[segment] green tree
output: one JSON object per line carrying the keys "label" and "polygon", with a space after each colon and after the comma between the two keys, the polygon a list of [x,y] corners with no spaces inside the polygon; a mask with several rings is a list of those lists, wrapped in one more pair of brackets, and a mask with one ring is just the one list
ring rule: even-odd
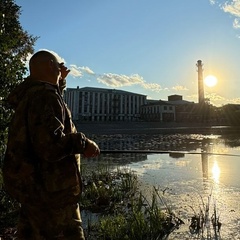
{"label": "green tree", "polygon": [[6,148],[7,134],[8,125],[10,121],[12,114],[12,110],[7,106],[6,102],[6,98],[13,88],[23,80],[23,77],[27,70],[25,64],[28,54],[33,53],[33,46],[37,38],[30,35],[22,28],[19,21],[20,11],[21,7],[15,4],[14,0],[0,0],[0,166],[1,166],[4,154]]}

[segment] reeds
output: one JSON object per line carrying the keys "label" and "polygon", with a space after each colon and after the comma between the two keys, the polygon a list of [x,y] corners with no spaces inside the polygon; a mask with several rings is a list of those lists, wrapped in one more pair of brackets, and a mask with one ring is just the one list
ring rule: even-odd
{"label": "reeds", "polygon": [[[190,206],[193,211],[194,211],[194,215],[191,217],[189,229],[190,233],[194,235],[197,235],[199,239],[206,240],[210,239],[219,240],[221,239],[220,231],[222,223],[220,222],[220,218],[218,214],[217,215],[216,201],[213,202],[213,205],[210,203],[214,200],[212,200],[212,194],[210,194],[207,198],[206,204],[204,201],[202,197],[203,196],[200,196],[201,202],[202,203],[199,207],[199,212],[197,212]],[[213,206],[213,211],[212,216],[210,212],[210,211],[212,207]]]}
{"label": "reeds", "polygon": [[[98,220],[94,224],[88,223],[87,231],[86,234],[88,239],[115,240],[154,240],[167,239],[168,236],[184,222],[176,216],[165,201],[161,192],[157,188],[153,188],[151,201],[146,199],[138,188],[138,184],[136,175],[128,169],[125,168],[111,173],[99,171],[102,173],[97,176],[95,171],[94,177],[90,177],[91,181],[85,181],[85,193],[81,203],[87,202],[83,199],[88,196],[88,203],[92,203],[92,206],[88,205],[86,209],[93,209],[96,213],[96,209],[101,209],[101,212],[98,216]],[[93,199],[89,201],[89,197],[93,197]],[[81,208],[85,208],[83,204]]]}

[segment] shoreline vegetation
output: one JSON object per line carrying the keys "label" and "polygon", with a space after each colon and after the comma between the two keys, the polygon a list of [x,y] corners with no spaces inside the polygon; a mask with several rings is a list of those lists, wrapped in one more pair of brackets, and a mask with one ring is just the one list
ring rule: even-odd
{"label": "shoreline vegetation", "polygon": [[192,207],[192,215],[190,214],[188,221],[182,220],[171,206],[171,200],[166,195],[168,188],[164,189],[154,186],[145,192],[143,187],[136,174],[128,168],[118,168],[112,171],[109,165],[99,165],[98,169],[93,171],[86,162],[83,166],[83,181],[85,189],[83,195],[81,209],[85,216],[83,224],[87,240],[134,240],[138,239],[151,240],[167,240],[174,231],[181,230],[181,226],[184,225],[188,227],[189,231],[188,236],[197,239],[211,239],[220,240],[220,235],[221,225],[220,218],[216,210],[216,201],[212,206],[212,197],[210,194],[206,199],[199,195],[199,208],[197,210]]}
{"label": "shoreline vegetation", "polygon": [[[82,164],[82,171],[84,187],[83,198],[80,200],[85,232],[88,240],[95,240],[99,239],[106,240],[124,240],[147,239],[152,240],[163,239],[167,239],[170,234],[184,224],[182,220],[176,216],[169,206],[167,201],[164,200],[163,193],[154,187],[151,200],[147,199],[139,189],[136,175],[130,172],[120,170],[114,171],[107,164],[103,167],[99,165],[96,170],[90,167],[90,170]],[[190,133],[213,134],[228,134],[240,132],[240,128],[227,126],[210,126],[199,124],[188,124],[145,122],[129,122],[125,123],[113,122],[106,122],[102,123],[76,123],[77,129],[86,134],[106,135],[125,134],[160,134],[181,133],[186,134]],[[0,239],[6,240],[10,239],[14,239],[16,232],[16,222],[18,211],[18,204],[7,197],[7,196],[1,188],[0,205],[2,210],[0,214]],[[208,231],[207,227],[211,224],[216,240],[220,230],[221,224],[219,218],[215,212],[214,219],[209,218],[209,203],[203,202],[200,213],[194,213],[188,224],[190,233],[202,238],[195,239],[204,239],[203,237]],[[145,237],[150,236],[150,238]]]}
{"label": "shoreline vegetation", "polygon": [[[214,216],[210,217],[210,203],[202,200],[202,204],[199,208],[199,212],[194,211],[188,222],[183,222],[173,210],[164,194],[167,189],[160,189],[157,187],[152,187],[152,195],[147,197],[141,192],[141,185],[138,181],[136,174],[127,168],[118,168],[114,170],[107,165],[99,165],[98,169],[93,169],[86,164],[82,166],[82,170],[84,190],[80,202],[83,224],[86,240],[134,240],[138,239],[151,240],[167,240],[171,233],[178,230],[184,224],[189,227],[189,235],[197,239],[218,239],[220,233],[221,223],[218,215],[214,211]],[[5,240],[15,239],[16,235],[16,223],[18,211],[18,204],[13,201],[13,205],[10,206],[11,199],[7,199],[8,207],[8,212],[1,213],[1,222],[4,222],[4,226],[0,226],[0,239]],[[0,203],[3,204],[3,198]]]}

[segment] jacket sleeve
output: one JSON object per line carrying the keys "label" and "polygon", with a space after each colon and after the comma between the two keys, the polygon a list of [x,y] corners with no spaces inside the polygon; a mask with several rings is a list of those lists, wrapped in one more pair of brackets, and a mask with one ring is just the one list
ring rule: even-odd
{"label": "jacket sleeve", "polygon": [[75,154],[83,153],[85,146],[85,142],[86,138],[84,134],[76,131],[76,129],[72,127],[66,132],[65,126],[64,122],[67,114],[63,101],[56,91],[50,90],[46,90],[43,94],[39,94],[32,99],[29,104],[28,115],[28,125],[29,133],[34,152],[37,154],[40,159],[51,162],[58,161],[70,155]]}

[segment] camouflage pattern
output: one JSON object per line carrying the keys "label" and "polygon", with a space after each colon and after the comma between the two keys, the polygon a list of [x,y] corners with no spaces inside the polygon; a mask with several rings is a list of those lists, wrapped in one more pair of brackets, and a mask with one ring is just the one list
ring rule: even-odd
{"label": "camouflage pattern", "polygon": [[22,206],[20,216],[21,221],[19,221],[18,228],[18,240],[41,240],[45,239],[50,240],[56,239],[77,240],[85,240],[83,230],[81,226],[81,220],[79,212],[79,208],[77,204],[74,205],[70,205],[64,208],[60,209],[47,209],[43,207],[37,208],[30,206]]}
{"label": "camouflage pattern", "polygon": [[[51,210],[52,209],[62,209],[77,203],[81,190],[80,163],[80,154],[84,151],[86,135],[77,132],[75,127],[72,122],[70,113],[64,102],[58,87],[47,83],[27,78],[10,95],[8,99],[10,105],[14,108],[15,112],[9,130],[9,134],[8,143],[3,166],[3,174],[4,186],[7,192],[24,206],[35,206],[33,212],[42,206]],[[74,238],[78,240],[83,238]]]}

